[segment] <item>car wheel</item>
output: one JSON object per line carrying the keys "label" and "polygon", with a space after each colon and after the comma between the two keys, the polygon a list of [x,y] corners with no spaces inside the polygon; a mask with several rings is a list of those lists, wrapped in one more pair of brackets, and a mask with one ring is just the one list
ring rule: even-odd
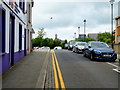
{"label": "car wheel", "polygon": [[75,52],[73,47],[72,51]]}
{"label": "car wheel", "polygon": [[85,58],[86,56],[86,52],[84,50],[83,55]]}
{"label": "car wheel", "polygon": [[77,49],[75,49],[75,53],[77,53]]}
{"label": "car wheel", "polygon": [[92,54],[90,56],[91,61],[92,60],[94,60],[94,58]]}

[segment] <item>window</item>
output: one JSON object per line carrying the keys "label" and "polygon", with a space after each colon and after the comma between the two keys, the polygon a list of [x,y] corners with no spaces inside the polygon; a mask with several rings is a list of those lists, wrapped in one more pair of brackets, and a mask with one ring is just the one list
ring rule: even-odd
{"label": "window", "polygon": [[120,19],[118,19],[118,26],[120,26]]}
{"label": "window", "polygon": [[23,9],[22,10],[24,14],[25,8],[25,0],[23,0]]}
{"label": "window", "polygon": [[31,23],[31,15],[30,4],[29,5],[29,23]]}
{"label": "window", "polygon": [[120,36],[118,36],[118,43],[120,43]]}
{"label": "window", "polygon": [[22,0],[19,1],[19,6],[21,10],[23,9],[23,5]]}
{"label": "window", "polygon": [[20,0],[19,2],[19,6],[20,8],[23,12],[24,14],[25,8],[25,0]]}
{"label": "window", "polygon": [[19,51],[23,50],[22,49],[22,26],[23,25],[19,24]]}
{"label": "window", "polygon": [[1,39],[0,39],[2,42],[2,44],[0,44],[0,53],[5,53],[5,11],[1,9],[0,10],[0,34],[1,38],[0,36]]}

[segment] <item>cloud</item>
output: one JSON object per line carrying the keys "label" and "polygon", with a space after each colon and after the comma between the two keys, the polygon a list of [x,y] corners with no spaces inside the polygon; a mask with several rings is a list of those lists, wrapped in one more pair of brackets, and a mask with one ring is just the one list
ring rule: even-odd
{"label": "cloud", "polygon": [[[110,9],[110,3],[108,2],[41,2],[36,2],[35,0],[35,4],[33,8],[33,28],[36,30],[38,30],[38,28],[46,28],[44,29],[48,31],[47,32],[49,37],[54,37],[52,36],[56,33],[58,33],[58,36],[65,39],[72,37],[73,37],[74,32],[76,32],[77,28],[79,25],[83,30],[83,20],[86,19],[87,21],[86,25],[87,29],[93,32],[99,32],[99,29],[102,32],[106,30],[106,31],[110,31],[110,28],[105,28],[109,26],[110,27],[111,14]],[[115,3],[114,6],[114,15],[116,18],[118,12],[117,3]],[[49,19],[52,17],[54,19]],[[67,34],[68,33],[70,34]]]}

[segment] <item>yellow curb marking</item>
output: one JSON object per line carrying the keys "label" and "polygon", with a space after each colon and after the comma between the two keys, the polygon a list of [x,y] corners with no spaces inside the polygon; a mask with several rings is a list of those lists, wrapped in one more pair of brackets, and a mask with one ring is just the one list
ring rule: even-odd
{"label": "yellow curb marking", "polygon": [[[61,88],[64,90],[65,90],[66,87],[65,86],[62,75],[58,62],[57,58],[56,57],[55,53],[52,49],[52,55],[54,59],[53,58],[54,62],[54,65],[55,63],[56,64],[56,69],[57,69],[60,82]],[[53,74],[57,74],[56,71],[56,70],[54,71],[55,73]],[[55,87],[56,85],[58,83],[55,83]],[[54,68],[55,65],[53,66]],[[56,81],[56,78],[55,79]]]}

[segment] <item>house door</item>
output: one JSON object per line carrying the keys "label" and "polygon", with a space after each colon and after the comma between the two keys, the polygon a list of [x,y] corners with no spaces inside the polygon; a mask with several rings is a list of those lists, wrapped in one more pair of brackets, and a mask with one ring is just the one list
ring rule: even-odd
{"label": "house door", "polygon": [[9,45],[10,59],[10,66],[13,66],[14,64],[14,18],[11,14],[10,16],[9,29]]}

